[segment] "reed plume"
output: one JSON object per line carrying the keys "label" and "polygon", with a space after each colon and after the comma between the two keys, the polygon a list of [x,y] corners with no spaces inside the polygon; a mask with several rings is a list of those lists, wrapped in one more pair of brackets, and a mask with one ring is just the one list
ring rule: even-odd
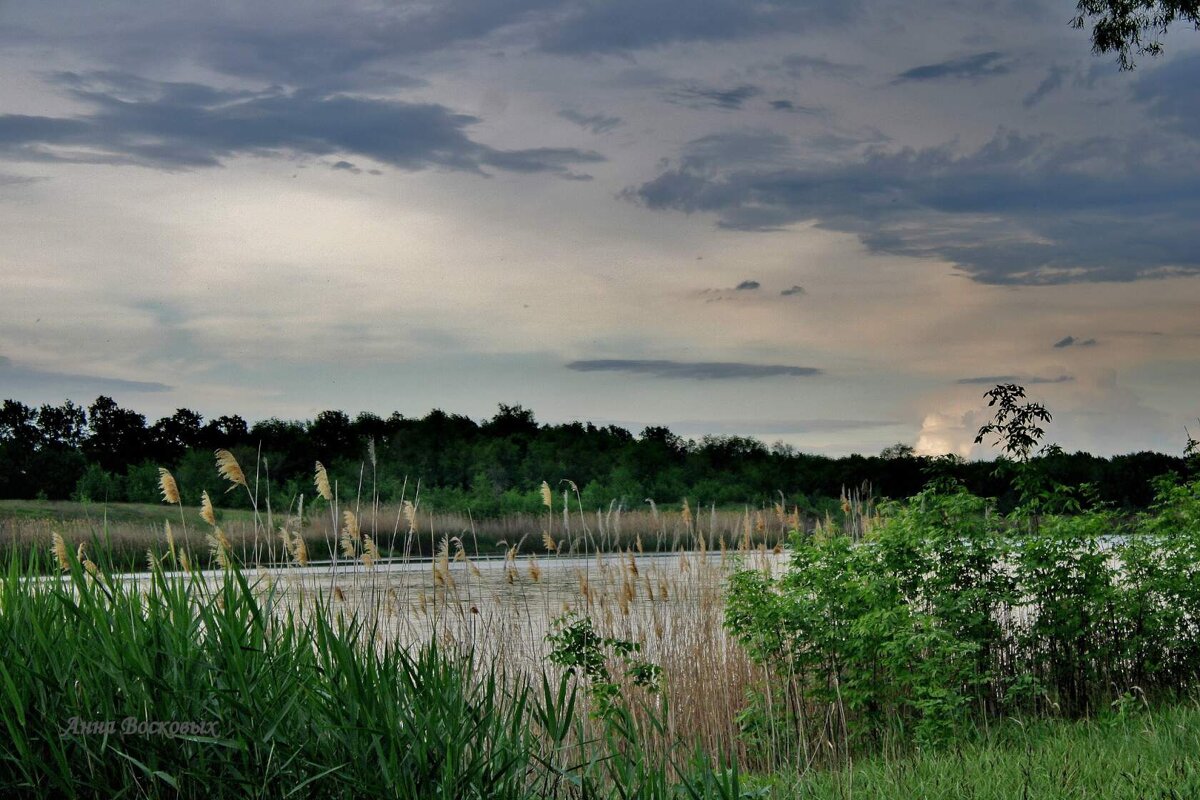
{"label": "reed plume", "polygon": [[69,571],[71,566],[68,555],[68,551],[64,539],[57,531],[52,534],[52,552],[61,570],[65,572]]}
{"label": "reed plume", "polygon": [[214,508],[211,500],[206,490],[201,494],[201,507],[200,514],[203,520],[215,528],[217,524]]}
{"label": "reed plume", "polygon": [[549,532],[543,532],[542,537],[542,542],[545,549],[549,552],[557,552],[559,547],[558,543],[554,539]]}
{"label": "reed plume", "polygon": [[326,469],[319,460],[315,466],[315,476],[314,483],[319,495],[327,501],[333,502],[333,494]]}
{"label": "reed plume", "polygon": [[219,449],[215,451],[217,469],[220,476],[231,483],[228,492],[237,486],[241,486],[248,489],[248,484],[242,469],[234,456],[229,450]]}
{"label": "reed plume", "polygon": [[553,501],[551,489],[546,481],[543,481],[541,485],[541,496],[543,504],[549,509],[552,509],[552,503]]}
{"label": "reed plume", "polygon": [[231,568],[232,564],[230,557],[230,552],[232,548],[232,544],[222,530],[218,527],[214,527],[214,532],[206,536],[206,540],[209,546],[211,554],[219,566],[223,569],[227,569]]}
{"label": "reed plume", "polygon": [[293,540],[292,547],[292,554],[297,563],[301,566],[307,566],[309,559],[306,543],[302,536],[297,535]]}
{"label": "reed plume", "polygon": [[180,504],[181,500],[177,484],[172,474],[166,468],[158,468],[160,492],[163,498],[163,502],[174,505]]}
{"label": "reed plume", "polygon": [[342,552],[345,557],[351,559],[355,558],[361,536],[359,523],[355,514],[349,510],[343,512],[344,525],[342,530],[341,543]]}
{"label": "reed plume", "polygon": [[378,561],[379,555],[378,548],[373,538],[369,535],[362,535],[362,562],[367,568],[371,568]]}

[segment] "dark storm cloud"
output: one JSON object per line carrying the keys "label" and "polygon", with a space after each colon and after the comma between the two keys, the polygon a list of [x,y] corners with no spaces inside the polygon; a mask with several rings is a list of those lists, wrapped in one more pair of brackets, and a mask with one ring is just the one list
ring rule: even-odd
{"label": "dark storm cloud", "polygon": [[593,114],[585,114],[576,110],[564,109],[557,115],[595,134],[603,134],[611,131],[623,123],[622,118],[599,113]]}
{"label": "dark storm cloud", "polygon": [[334,4],[302,4],[273,0],[242,4],[199,0],[186,4],[170,4],[127,11],[105,4],[83,5],[83,11],[26,15],[19,26],[0,27],[0,39],[28,46],[52,47],[70,40],[72,48],[124,69],[147,72],[177,61],[198,64],[220,73],[285,86],[341,90],[366,87],[396,87],[421,83],[403,71],[418,57],[455,48],[480,47],[489,37],[506,36],[545,52],[567,55],[621,54],[678,43],[734,41],[765,34],[811,31],[846,23],[858,17],[860,0],[654,0],[439,0],[435,2],[345,2]]}
{"label": "dark storm cloud", "polygon": [[732,164],[701,158],[685,146],[680,162],[649,181],[626,191],[623,195],[650,208],[715,214],[721,227],[750,231],[772,230],[800,222],[813,222],[826,229],[855,233],[871,252],[947,260],[977,281],[1002,284],[1042,284],[1105,280],[1125,280],[1200,272],[1200,163],[1194,149],[1162,137],[1130,143],[1104,138],[1065,142],[1002,132],[974,152],[961,153],[951,146],[892,150],[877,147],[844,162],[790,166]]}
{"label": "dark storm cloud", "polygon": [[984,376],[958,379],[956,383],[962,385],[991,385],[1012,383],[1032,385],[1043,384],[1056,384],[1073,382],[1075,377],[1068,375],[1053,377],[1006,375],[998,375],[996,376]]}
{"label": "dark storm cloud", "polygon": [[109,392],[124,392],[157,393],[169,391],[174,387],[162,383],[138,381],[115,378],[68,373],[46,370],[14,364],[9,358],[0,355],[0,382],[6,391],[27,393],[68,392],[89,394]]}
{"label": "dark storm cloud", "polygon": [[762,90],[758,87],[746,83],[729,89],[721,89],[696,85],[684,87],[674,90],[667,95],[667,99],[671,102],[694,109],[709,108],[717,108],[727,110],[740,110],[746,101],[761,94]]}
{"label": "dark storm cloud", "polygon": [[1098,345],[1097,339],[1091,338],[1083,340],[1078,339],[1073,336],[1069,335],[1054,343],[1053,347],[1059,349],[1071,347],[1090,347]]}
{"label": "dark storm cloud", "polygon": [[50,48],[68,40],[72,49],[98,57],[106,64],[149,73],[177,61],[198,64],[223,74],[290,87],[302,86],[330,90],[374,86],[396,88],[423,84],[395,66],[413,57],[476,41],[502,29],[527,20],[530,16],[563,10],[565,0],[444,0],[432,3],[371,3],[350,1],[334,4],[299,4],[286,0],[265,0],[242,4],[197,0],[191,3],[154,4],[126,12],[109,4],[93,4],[82,13],[52,13],[22,29],[0,29],[0,36],[13,43]]}
{"label": "dark storm cloud", "polygon": [[908,82],[920,82],[947,79],[976,79],[1003,74],[1009,71],[1009,66],[1001,60],[1005,57],[1000,52],[992,51],[920,66],[902,72],[893,81],[893,85]]}
{"label": "dark storm cloud", "polygon": [[761,287],[760,281],[752,280],[744,280],[738,284],[734,289],[738,291],[757,290]]}
{"label": "dark storm cloud", "polygon": [[547,172],[570,176],[569,166],[605,160],[597,153],[564,148],[498,150],[471,140],[465,130],[479,119],[455,113],[441,105],[365,98],[341,94],[274,88],[260,92],[230,91],[193,83],[159,83],[131,76],[106,73],[80,76],[68,73],[58,77],[73,97],[91,107],[91,112],[69,118],[0,114],[0,153],[13,159],[142,165],[168,169],[213,167],[236,155],[320,155],[353,154],[408,171],[433,167],[478,172],[485,166],[517,172]]}
{"label": "dark storm cloud", "polygon": [[797,296],[806,294],[806,290],[800,285],[794,285],[789,288],[785,289],[780,292],[780,296]]}
{"label": "dark storm cloud", "polygon": [[566,365],[567,369],[583,372],[621,372],[645,375],[660,378],[706,380],[750,379],[785,376],[793,377],[819,375],[823,371],[817,368],[782,365],[766,365],[737,362],[685,362],[666,360],[601,359],[575,361]]}

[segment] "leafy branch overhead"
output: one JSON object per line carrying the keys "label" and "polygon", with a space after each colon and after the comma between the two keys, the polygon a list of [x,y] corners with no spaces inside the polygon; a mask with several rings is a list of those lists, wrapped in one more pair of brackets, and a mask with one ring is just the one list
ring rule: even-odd
{"label": "leafy branch overhead", "polygon": [[1089,19],[1095,19],[1092,28],[1093,52],[1097,54],[1116,52],[1118,62],[1122,70],[1132,70],[1135,66],[1134,55],[1159,56],[1163,50],[1162,40],[1171,25],[1177,22],[1190,23],[1200,31],[1200,0],[1079,0],[1077,7],[1078,15],[1071,20],[1072,28],[1084,28]]}

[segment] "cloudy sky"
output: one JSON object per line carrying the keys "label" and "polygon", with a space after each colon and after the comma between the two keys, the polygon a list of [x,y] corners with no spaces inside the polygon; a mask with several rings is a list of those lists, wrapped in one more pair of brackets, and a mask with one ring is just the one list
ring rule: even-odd
{"label": "cloudy sky", "polygon": [[682,434],[743,433],[826,453],[875,452],[893,442],[967,454],[991,383],[1019,381],[1056,414],[1050,437],[1069,449],[1179,451],[1200,409],[1200,33],[1172,31],[1163,56],[1121,73],[1111,58],[1092,56],[1087,32],[1069,29],[1074,0],[438,0],[407,2],[9,0],[0,4],[0,392],[33,404],[108,395],[155,418],[183,405],[211,415],[307,417],[324,408],[420,415],[435,407],[484,418],[501,402],[530,406],[540,419],[671,425]]}

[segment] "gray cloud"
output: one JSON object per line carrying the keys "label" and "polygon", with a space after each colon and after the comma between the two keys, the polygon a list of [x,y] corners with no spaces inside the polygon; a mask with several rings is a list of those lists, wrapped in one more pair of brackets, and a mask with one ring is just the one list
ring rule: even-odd
{"label": "gray cloud", "polygon": [[1023,98],[1022,105],[1027,108],[1032,108],[1061,87],[1070,71],[1066,68],[1059,66],[1052,66],[1046,76],[1035,89]]}
{"label": "gray cloud", "polygon": [[836,62],[823,57],[799,55],[794,55],[783,58],[782,65],[787,73],[791,76],[797,78],[812,76],[819,76],[839,78],[850,78],[862,73],[864,69],[860,66]]}
{"label": "gray cloud", "polygon": [[798,105],[789,100],[783,99],[770,101],[769,105],[773,110],[790,113],[818,114],[821,113],[821,109]]}
{"label": "gray cloud", "polygon": [[748,84],[744,84],[728,89],[723,89],[694,85],[679,88],[668,93],[667,99],[671,102],[694,109],[709,108],[717,108],[727,110],[740,110],[746,101],[761,94],[762,90],[758,87]]}
{"label": "gray cloud", "polygon": [[623,121],[621,117],[607,115],[599,113],[593,114],[585,114],[579,111],[570,109],[565,109],[559,112],[559,116],[580,126],[595,134],[601,134],[609,132],[621,125]]}
{"label": "gray cloud", "polygon": [[1193,53],[1170,61],[1146,73],[1134,86],[1134,95],[1136,99],[1146,104],[1151,115],[1167,123],[1172,127],[1188,136],[1200,139],[1200,82],[1196,79],[1200,71],[1200,53]]}
{"label": "gray cloud", "polygon": [[761,287],[760,282],[753,280],[742,280],[734,289],[738,291],[757,290]]}
{"label": "gray cloud", "polygon": [[742,129],[711,134],[690,141],[683,148],[679,161],[689,170],[708,171],[718,168],[726,169],[735,166],[753,166],[760,167],[788,160],[792,155],[792,142],[786,135],[768,130]]}
{"label": "gray cloud", "polygon": [[1069,335],[1054,343],[1053,347],[1060,349],[1070,347],[1092,347],[1098,344],[1097,340],[1093,338],[1089,338],[1085,340],[1081,340],[1071,335]]}
{"label": "gray cloud", "polygon": [[94,393],[117,392],[157,393],[169,391],[174,388],[167,384],[45,370],[16,364],[8,357],[0,356],[0,381],[5,391],[25,393]]}
{"label": "gray cloud", "polygon": [[752,420],[716,419],[712,420],[683,420],[666,423],[666,427],[680,435],[727,434],[783,435],[809,433],[829,433],[868,430],[898,426],[903,423],[885,420],[847,419]]}
{"label": "gray cloud", "polygon": [[974,152],[960,153],[952,146],[892,150],[876,147],[845,162],[796,166],[724,164],[685,147],[680,161],[651,180],[626,191],[623,196],[651,208],[715,214],[721,227],[750,231],[771,230],[806,220],[828,229],[853,233],[873,252],[947,260],[977,281],[1002,284],[1042,284],[1105,280],[1126,280],[1200,272],[1200,160],[1195,149],[1164,138],[1131,142],[1102,138],[1066,142],[1002,131]]}
{"label": "gray cloud", "polygon": [[996,375],[965,378],[957,380],[956,383],[962,385],[990,385],[1012,383],[1029,385],[1046,384],[1056,384],[1073,382],[1075,378],[1069,375],[1062,375],[1054,377],[1007,375]]}
{"label": "gray cloud", "polygon": [[646,375],[659,378],[709,380],[748,379],[785,376],[809,376],[822,374],[822,370],[816,368],[782,365],[766,365],[737,362],[686,362],[667,360],[600,359],[574,361],[566,365],[567,369],[583,372],[622,372]]}
{"label": "gray cloud", "polygon": [[548,172],[570,177],[569,166],[604,161],[600,154],[567,148],[544,148],[504,151],[474,142],[464,130],[480,120],[437,105],[274,88],[259,92],[225,90],[193,83],[162,83],[114,73],[67,74],[58,77],[74,98],[92,107],[92,112],[70,118],[0,114],[0,153],[15,159],[140,165],[168,169],[213,167],[236,155],[320,155],[353,154],[401,169],[418,170],[432,167],[477,172],[487,167],[519,172]]}
{"label": "gray cloud", "polygon": [[849,21],[857,15],[861,4],[856,0],[791,0],[784,2],[769,0],[692,0],[681,6],[677,0],[573,0],[563,4],[564,12],[541,24],[539,36],[540,47],[551,52],[570,54],[610,53],[628,51],[683,42],[725,41],[739,39],[758,34],[809,30]]}
{"label": "gray cloud", "polygon": [[794,285],[789,288],[785,289],[780,292],[780,296],[794,296],[806,294],[806,290],[800,285]]}
{"label": "gray cloud", "polygon": [[893,85],[908,82],[920,82],[947,79],[976,79],[1003,74],[1009,71],[1009,66],[1002,61],[1003,53],[991,51],[911,68],[901,73],[893,80]]}

